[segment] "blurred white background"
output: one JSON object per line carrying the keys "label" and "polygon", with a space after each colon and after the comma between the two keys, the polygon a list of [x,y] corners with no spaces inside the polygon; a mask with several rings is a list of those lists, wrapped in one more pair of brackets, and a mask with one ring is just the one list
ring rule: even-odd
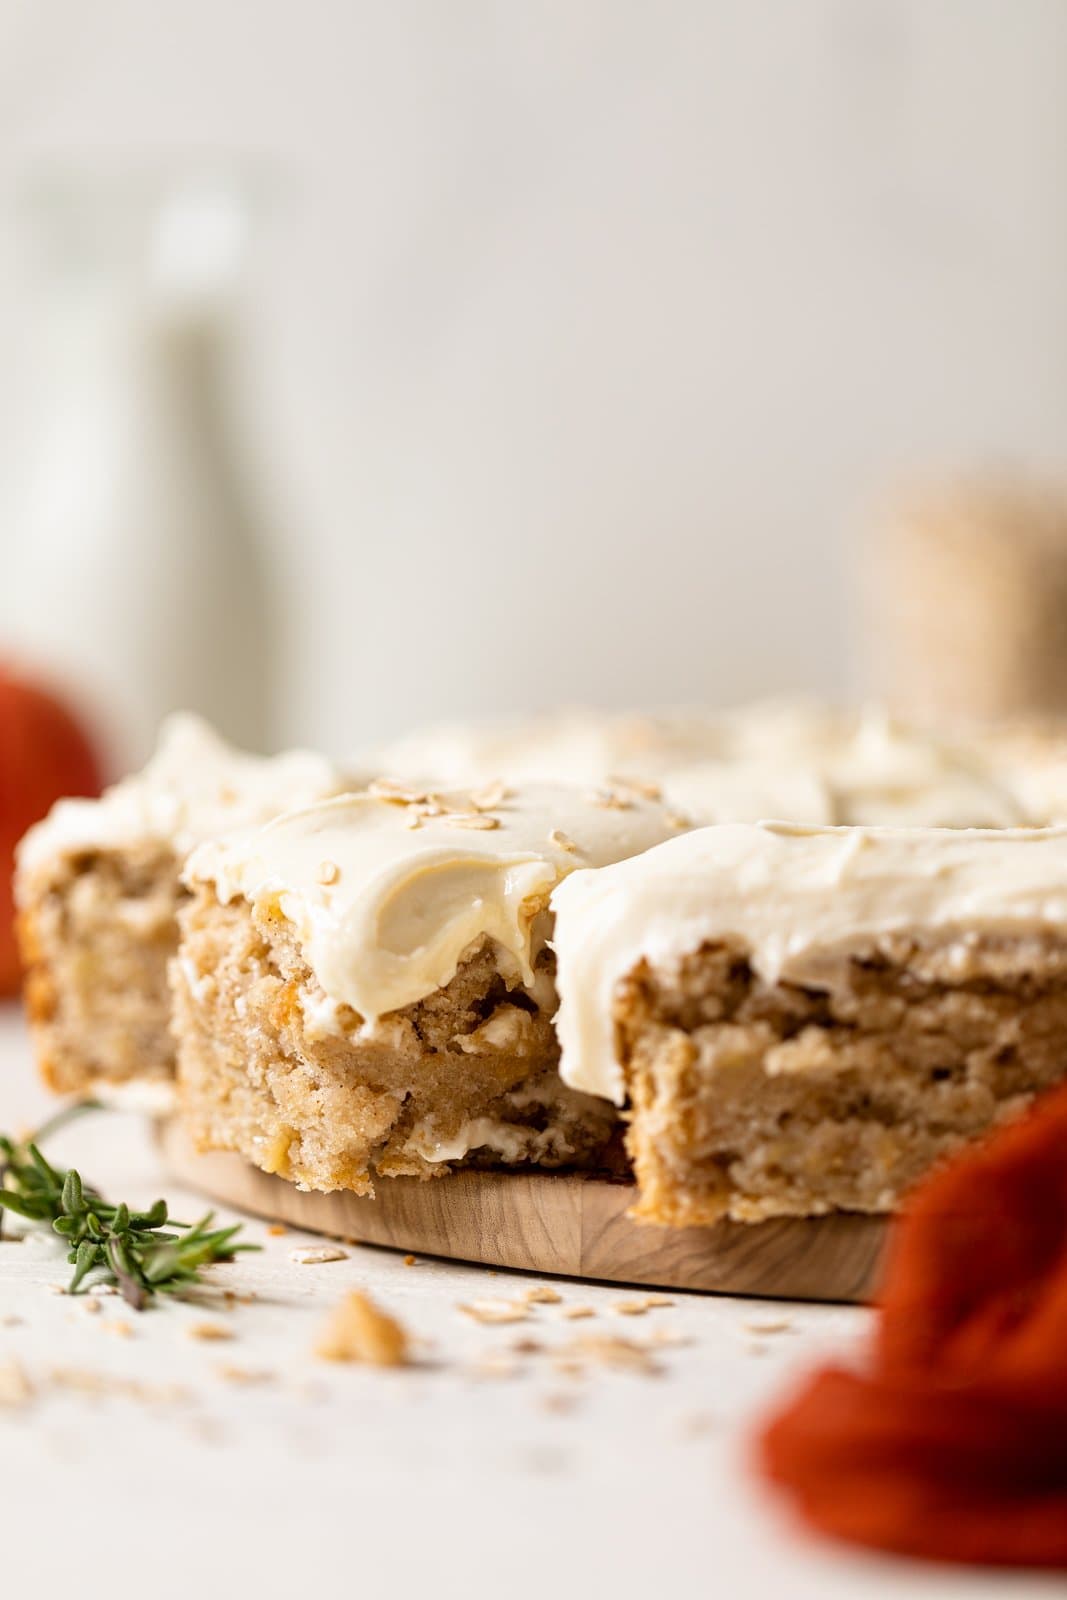
{"label": "blurred white background", "polygon": [[[279,735],[342,749],[430,718],[590,700],[609,706],[735,699],[784,687],[855,693],[848,562],[876,504],[900,478],[993,459],[1062,465],[1067,425],[1067,11],[1062,0],[208,0],[0,0],[0,181],[5,195],[44,156],[109,164],[196,155],[254,157],[279,176],[272,218],[253,260],[241,381],[242,431],[288,600],[278,643],[286,679]],[[0,466],[6,483],[19,465],[26,355],[11,208],[0,210]]]}

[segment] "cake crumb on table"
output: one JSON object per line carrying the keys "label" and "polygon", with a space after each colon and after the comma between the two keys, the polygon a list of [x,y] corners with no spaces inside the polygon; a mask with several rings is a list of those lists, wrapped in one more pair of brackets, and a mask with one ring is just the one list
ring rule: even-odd
{"label": "cake crumb on table", "polygon": [[307,1265],[324,1264],[348,1259],[348,1252],[335,1246],[321,1246],[319,1247],[300,1247],[290,1251],[289,1259],[296,1264]]}
{"label": "cake crumb on table", "polygon": [[497,1324],[514,1323],[526,1320],[529,1315],[528,1305],[503,1300],[491,1299],[479,1299],[468,1303],[460,1303],[457,1309],[475,1321],[486,1324]]}
{"label": "cake crumb on table", "polygon": [[672,1306],[674,1302],[669,1297],[658,1294],[650,1294],[639,1298],[616,1302],[612,1307],[612,1311],[617,1315],[633,1316],[646,1314],[649,1310]]}
{"label": "cake crumb on table", "polygon": [[403,1326],[362,1292],[352,1290],[332,1312],[315,1347],[315,1352],[321,1359],[339,1362],[363,1362],[380,1366],[401,1366],[409,1363],[409,1337]]}
{"label": "cake crumb on table", "polygon": [[204,1321],[192,1324],[186,1329],[187,1338],[207,1342],[227,1341],[234,1337],[233,1330],[219,1322]]}
{"label": "cake crumb on table", "polygon": [[18,1362],[12,1360],[0,1364],[0,1409],[14,1409],[28,1404],[34,1396],[34,1388],[24,1369]]}
{"label": "cake crumb on table", "polygon": [[525,1291],[524,1298],[528,1304],[557,1304],[562,1302],[562,1296],[558,1291],[548,1284],[538,1284]]}
{"label": "cake crumb on table", "polygon": [[573,1304],[562,1307],[561,1316],[568,1320],[580,1320],[594,1317],[596,1313],[593,1307],[581,1304]]}

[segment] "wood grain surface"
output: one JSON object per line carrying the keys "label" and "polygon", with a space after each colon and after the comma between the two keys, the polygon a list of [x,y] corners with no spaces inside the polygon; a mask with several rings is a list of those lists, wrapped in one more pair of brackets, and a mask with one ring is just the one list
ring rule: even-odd
{"label": "wood grain surface", "polygon": [[482,1264],[635,1285],[790,1299],[856,1302],[870,1297],[887,1226],[884,1218],[842,1214],[816,1219],[783,1219],[748,1225],[725,1222],[709,1227],[678,1229],[635,1223],[626,1215],[636,1196],[632,1186],[579,1176],[542,1173],[460,1173],[426,1183],[412,1178],[381,1181],[374,1199],[343,1193],[307,1193],[228,1154],[197,1154],[176,1122],[162,1122],[158,1134],[166,1161],[175,1176],[216,1200],[261,1217],[346,1240]]}

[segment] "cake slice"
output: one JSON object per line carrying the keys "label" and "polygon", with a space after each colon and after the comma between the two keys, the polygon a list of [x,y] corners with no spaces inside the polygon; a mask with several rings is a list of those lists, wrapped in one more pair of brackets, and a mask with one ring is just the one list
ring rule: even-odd
{"label": "cake slice", "polygon": [[641,1193],[636,1214],[649,1221],[679,1225],[819,1214],[834,1210],[886,1212],[933,1162],[1026,1104],[1033,1094],[1067,1075],[1067,829],[986,831],[912,828],[824,828],[762,823],[701,828],[621,865],[571,876],[554,894],[563,1080],[628,1108],[627,1143]]}
{"label": "cake slice", "polygon": [[263,759],[234,751],[197,717],[179,713],[164,725],[155,755],[143,771],[113,786],[98,800],[64,799],[23,839],[18,852],[15,888],[27,1010],[40,1070],[51,1087],[60,1092],[83,1091],[97,1082],[168,1078],[174,1063],[166,966],[177,947],[177,908],[185,894],[178,877],[188,851],[203,839],[232,828],[267,820],[279,811],[344,789],[345,778],[322,756],[298,751]]}
{"label": "cake slice", "polygon": [[442,795],[382,782],[369,790],[287,814],[265,827],[202,846],[190,859],[184,876],[192,897],[181,912],[182,942],[172,967],[182,1113],[200,1148],[233,1150],[306,1188],[371,1193],[375,1176],[438,1176],[459,1163],[578,1165],[598,1158],[618,1120],[610,1103],[566,1088],[559,1079],[549,896],[569,872],[618,860],[668,839],[681,823],[633,788],[583,792],[545,785]]}

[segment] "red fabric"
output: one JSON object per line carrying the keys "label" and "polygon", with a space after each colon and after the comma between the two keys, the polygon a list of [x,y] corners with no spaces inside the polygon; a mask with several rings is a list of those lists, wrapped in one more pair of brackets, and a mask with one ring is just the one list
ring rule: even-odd
{"label": "red fabric", "polygon": [[65,795],[94,795],[100,792],[101,775],[93,747],[72,714],[48,692],[21,679],[0,665],[0,996],[18,992],[20,968],[15,939],[12,882],[15,846],[23,833],[49,810],[54,801]]}
{"label": "red fabric", "polygon": [[947,1560],[1006,1565],[1067,1567],[1067,1090],[1065,1086],[1043,1097],[1027,1115],[961,1155],[918,1189],[895,1228],[888,1255],[873,1352],[863,1370],[823,1369],[765,1427],[758,1444],[763,1472],[794,1496],[805,1518],[824,1532],[892,1551]]}

